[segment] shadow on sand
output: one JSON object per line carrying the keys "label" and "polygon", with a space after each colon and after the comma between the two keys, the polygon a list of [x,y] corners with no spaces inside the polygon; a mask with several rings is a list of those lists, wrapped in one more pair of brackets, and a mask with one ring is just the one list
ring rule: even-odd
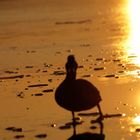
{"label": "shadow on sand", "polygon": [[73,124],[73,135],[69,138],[67,139],[70,140],[105,140],[105,135],[103,134],[103,130],[104,126],[102,121],[95,121],[95,123],[98,123],[100,127],[100,132],[99,133],[95,133],[87,132],[79,134],[76,134],[76,125]]}

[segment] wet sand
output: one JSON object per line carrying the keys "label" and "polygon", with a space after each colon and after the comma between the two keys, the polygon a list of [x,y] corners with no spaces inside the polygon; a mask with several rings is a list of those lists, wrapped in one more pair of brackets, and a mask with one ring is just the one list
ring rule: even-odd
{"label": "wet sand", "polygon": [[[140,78],[139,65],[133,63],[137,56],[129,53],[124,44],[128,38],[128,27],[126,13],[124,10],[127,6],[127,2],[104,1],[78,1],[66,3],[64,0],[57,1],[41,0],[39,4],[37,1],[27,1],[21,2],[13,1],[0,1],[0,31],[1,29],[0,38],[0,91],[1,95],[0,100],[0,139],[6,140],[21,139],[29,140],[30,139],[44,139],[53,140],[58,139],[65,140],[69,138],[73,135],[73,130],[71,126],[64,125],[72,120],[71,112],[65,110],[57,105],[54,99],[54,94],[57,87],[64,79],[66,75],[64,66],[68,55],[74,54],[79,65],[77,77],[88,80],[96,86],[99,90],[102,98],[101,107],[105,118],[103,122],[104,126],[103,131],[106,140],[139,140],[140,123],[139,114],[140,110],[139,93]],[[95,133],[99,133],[100,129],[98,124],[92,124],[91,121],[97,119],[97,108],[86,111],[77,113],[77,115],[84,123],[77,125],[77,133],[83,133],[88,132]]]}

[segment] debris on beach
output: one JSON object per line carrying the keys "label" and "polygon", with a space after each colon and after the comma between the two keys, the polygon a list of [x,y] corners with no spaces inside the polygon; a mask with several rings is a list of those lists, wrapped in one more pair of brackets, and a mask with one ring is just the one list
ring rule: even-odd
{"label": "debris on beach", "polygon": [[79,45],[82,47],[87,47],[92,46],[88,43],[84,43],[84,44]]}
{"label": "debris on beach", "polygon": [[140,132],[140,128],[136,128],[135,132],[136,130],[136,132]]}
{"label": "debris on beach", "polygon": [[17,135],[13,137],[16,139],[24,138],[26,136],[22,135]]}
{"label": "debris on beach", "polygon": [[104,61],[106,59],[104,58],[96,58],[96,61]]}
{"label": "debris on beach", "polygon": [[53,80],[52,79],[48,79],[48,82],[52,82]]}
{"label": "debris on beach", "polygon": [[51,127],[55,128],[57,126],[54,122],[54,124],[51,124]]}
{"label": "debris on beach", "polygon": [[36,53],[36,51],[34,50],[31,51],[27,50],[26,53]]}
{"label": "debris on beach", "polygon": [[105,75],[105,77],[109,78],[116,77],[116,75],[114,74],[108,74],[110,75]]}
{"label": "debris on beach", "polygon": [[48,84],[37,84],[33,85],[29,85],[28,87],[39,87],[48,86]]}
{"label": "debris on beach", "polygon": [[113,62],[120,62],[122,60],[118,59],[114,59]]}
{"label": "debris on beach", "polygon": [[41,93],[34,93],[36,94],[31,94],[31,96],[43,96],[45,94]]}
{"label": "debris on beach", "polygon": [[32,77],[30,76],[32,75],[29,74],[25,75],[25,77]]}
{"label": "debris on beach", "polygon": [[97,127],[95,126],[91,126],[90,129],[97,129]]}
{"label": "debris on beach", "polygon": [[48,64],[44,63],[44,67],[45,67],[49,68],[53,66],[52,64]]}
{"label": "debris on beach", "polygon": [[25,66],[25,68],[29,68],[29,69],[34,67],[32,66]]}
{"label": "debris on beach", "polygon": [[89,23],[93,21],[89,19],[85,20],[81,20],[77,21],[71,21],[57,22],[54,24],[59,25],[73,24],[80,24]]}
{"label": "debris on beach", "polygon": [[16,132],[22,132],[24,130],[22,128],[12,127],[8,127],[4,129],[6,130]]}
{"label": "debris on beach", "polygon": [[22,78],[25,76],[23,75],[16,75],[14,76],[10,76],[0,77],[0,80],[7,79],[11,79]]}
{"label": "debris on beach", "polygon": [[46,70],[41,71],[44,73],[49,72]]}
{"label": "debris on beach", "polygon": [[93,69],[96,71],[101,70],[103,70],[105,69],[105,67],[97,67]]}
{"label": "debris on beach", "polygon": [[5,73],[12,74],[17,74],[18,72],[7,70],[6,69]]}
{"label": "debris on beach", "polygon": [[120,71],[117,72],[119,73],[124,73],[124,71],[122,70]]}
{"label": "debris on beach", "polygon": [[63,125],[65,126],[61,126],[58,128],[62,130],[69,129],[71,128],[71,125]]}
{"label": "debris on beach", "polygon": [[69,53],[72,52],[72,49],[68,49],[68,50],[65,51]]}
{"label": "debris on beach", "polygon": [[94,75],[90,74],[86,74],[88,75],[85,75],[81,76],[86,78],[87,77],[92,77]]}
{"label": "debris on beach", "polygon": [[78,68],[84,68],[84,66],[83,65],[79,65]]}
{"label": "debris on beach", "polygon": [[55,71],[54,70],[53,75],[57,75],[55,76],[60,75],[65,75],[67,73],[63,71]]}
{"label": "debris on beach", "polygon": [[38,134],[34,136],[37,138],[46,138],[47,136],[47,134]]}
{"label": "debris on beach", "polygon": [[22,92],[21,92],[17,94],[17,97],[24,98],[25,94]]}
{"label": "debris on beach", "polygon": [[42,91],[43,92],[48,92],[46,93],[50,92],[53,92],[55,90],[51,89],[47,89]]}

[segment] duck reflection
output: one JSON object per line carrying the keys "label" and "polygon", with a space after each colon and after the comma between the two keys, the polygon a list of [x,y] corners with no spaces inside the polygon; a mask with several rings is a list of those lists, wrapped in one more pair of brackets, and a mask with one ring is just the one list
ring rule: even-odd
{"label": "duck reflection", "polygon": [[103,130],[104,126],[102,121],[99,121],[97,120],[93,123],[98,123],[100,127],[100,132],[99,133],[95,133],[87,132],[79,134],[76,134],[76,125],[73,124],[73,130],[74,128],[73,135],[69,138],[67,139],[70,140],[105,140],[105,135],[103,134]]}

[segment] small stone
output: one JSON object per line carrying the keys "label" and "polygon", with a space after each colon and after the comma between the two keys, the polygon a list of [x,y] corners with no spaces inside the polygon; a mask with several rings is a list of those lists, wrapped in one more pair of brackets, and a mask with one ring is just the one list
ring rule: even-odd
{"label": "small stone", "polygon": [[56,127],[58,125],[54,124],[51,124],[51,127]]}
{"label": "small stone", "polygon": [[48,79],[49,82],[52,82],[52,79]]}

